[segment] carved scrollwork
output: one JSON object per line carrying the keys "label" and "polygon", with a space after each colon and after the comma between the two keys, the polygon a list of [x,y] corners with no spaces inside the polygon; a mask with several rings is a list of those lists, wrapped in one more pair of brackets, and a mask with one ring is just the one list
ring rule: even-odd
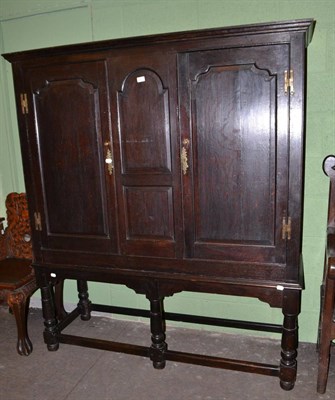
{"label": "carved scrollwork", "polygon": [[26,296],[20,291],[18,292],[13,292],[9,293],[7,300],[9,306],[12,308],[13,305],[16,304],[20,304],[25,300]]}
{"label": "carved scrollwork", "polygon": [[14,304],[20,304],[27,300],[37,289],[37,284],[35,279],[33,279],[25,285],[18,289],[14,291],[3,291],[8,303],[9,307],[11,307],[11,309]]}
{"label": "carved scrollwork", "polygon": [[10,193],[7,197],[6,201],[7,217],[7,221],[8,225],[5,231],[6,252],[8,257],[32,259],[32,255],[31,230],[29,220],[28,206],[25,193]]}

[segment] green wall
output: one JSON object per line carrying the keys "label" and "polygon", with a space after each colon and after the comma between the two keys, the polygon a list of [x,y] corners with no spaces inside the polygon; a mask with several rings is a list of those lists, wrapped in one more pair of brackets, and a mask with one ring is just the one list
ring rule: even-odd
{"label": "green wall", "polygon": [[[305,269],[306,289],[303,293],[302,313],[299,320],[300,330],[300,340],[314,342],[316,338],[319,308],[319,287],[321,283],[329,182],[321,170],[322,161],[326,155],[335,153],[335,2],[331,0],[259,0],[80,0],[0,0],[0,52],[7,52],[87,41],[173,31],[250,23],[305,18],[315,18],[317,22],[316,30],[308,54],[308,93],[305,202],[303,250]],[[18,138],[10,65],[1,59],[0,70],[0,215],[4,214],[4,202],[6,194],[12,191],[25,191]],[[282,322],[280,310],[272,309],[266,304],[254,299],[214,295],[189,293],[185,292],[166,299],[165,307],[169,311],[188,312],[232,318],[241,318],[278,323]],[[89,285],[92,301],[137,307],[147,307],[147,301],[124,287],[97,283]],[[76,292],[74,282],[68,282],[66,288],[66,302],[76,302]]]}

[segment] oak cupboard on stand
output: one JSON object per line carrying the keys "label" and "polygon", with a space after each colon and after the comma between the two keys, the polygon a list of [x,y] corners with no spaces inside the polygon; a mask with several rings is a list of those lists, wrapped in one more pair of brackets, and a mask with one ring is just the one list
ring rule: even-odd
{"label": "oak cupboard on stand", "polygon": [[[315,21],[306,19],[113,40],[27,51],[3,55],[12,64],[26,187],[33,230],[34,270],[41,289],[45,329],[44,338],[49,350],[57,350],[60,342],[150,357],[155,368],[164,368],[166,360],[170,360],[277,376],[283,389],[291,390],[296,380],[298,335],[297,320],[304,281],[301,255],[306,61],[306,48],[311,39]],[[280,332],[282,339],[280,362],[273,365],[180,352],[168,349],[165,339],[164,317],[169,318]],[[204,292],[257,298],[283,311],[283,325],[277,325],[175,314],[163,314],[163,299],[182,291]],[[61,331],[77,317],[88,320],[92,310],[141,313],[150,317],[152,343],[150,348],[65,334]],[[125,285],[148,298],[151,311],[125,309],[89,302],[87,280]],[[67,279],[78,280],[79,306],[69,314],[60,313],[54,302],[54,284]]]}

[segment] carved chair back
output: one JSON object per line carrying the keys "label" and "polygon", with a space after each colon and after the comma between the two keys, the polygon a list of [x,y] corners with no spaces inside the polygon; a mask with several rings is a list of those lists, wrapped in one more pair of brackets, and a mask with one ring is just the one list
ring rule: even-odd
{"label": "carved chair back", "polygon": [[0,303],[6,302],[13,313],[15,317],[17,328],[17,352],[21,355],[29,355],[32,350],[32,344],[28,336],[27,323],[29,304],[30,298],[37,288],[36,280],[31,265],[32,254],[31,233],[27,201],[25,193],[11,193],[6,197],[7,227],[3,230],[3,224],[4,218],[0,218]]}
{"label": "carved chair back", "polygon": [[32,259],[32,254],[31,231],[29,220],[29,216],[26,195],[25,193],[11,193],[6,197],[7,226],[2,235],[1,242],[2,252],[5,252],[5,257],[10,258],[19,258]]}

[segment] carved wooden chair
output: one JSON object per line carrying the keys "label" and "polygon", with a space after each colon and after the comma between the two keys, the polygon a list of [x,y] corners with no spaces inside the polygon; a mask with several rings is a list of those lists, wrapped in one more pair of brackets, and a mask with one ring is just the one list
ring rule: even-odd
{"label": "carved wooden chair", "polygon": [[33,270],[31,266],[32,255],[31,234],[26,197],[25,193],[11,193],[6,197],[7,221],[7,227],[4,231],[3,226],[4,217],[0,221],[0,303],[7,302],[8,306],[15,316],[18,336],[17,345],[17,352],[21,355],[29,355],[32,351],[32,344],[29,338],[27,328],[27,321],[30,299],[31,296],[37,288],[36,282]]}
{"label": "carved wooden chair", "polygon": [[318,347],[319,353],[318,372],[317,391],[322,394],[326,391],[330,357],[332,342],[335,338],[335,156],[327,156],[324,161],[323,166],[324,173],[330,177],[330,192],[327,231],[327,236],[325,262],[323,282],[321,286],[321,302]]}

